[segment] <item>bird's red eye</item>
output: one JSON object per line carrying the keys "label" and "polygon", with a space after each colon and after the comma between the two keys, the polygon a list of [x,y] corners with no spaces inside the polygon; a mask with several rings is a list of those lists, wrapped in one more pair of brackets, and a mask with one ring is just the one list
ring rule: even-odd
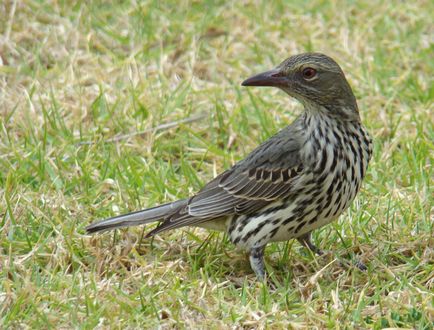
{"label": "bird's red eye", "polygon": [[307,80],[311,79],[316,76],[317,72],[315,69],[308,67],[309,68],[305,68],[302,72],[303,78],[307,79]]}

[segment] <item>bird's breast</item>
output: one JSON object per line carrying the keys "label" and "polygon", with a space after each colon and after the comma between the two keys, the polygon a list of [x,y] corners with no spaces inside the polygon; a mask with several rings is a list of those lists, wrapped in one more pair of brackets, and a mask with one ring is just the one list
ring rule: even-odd
{"label": "bird's breast", "polygon": [[335,219],[347,208],[356,196],[366,172],[371,153],[371,143],[368,135],[361,125],[350,125],[344,128],[328,123],[324,123],[311,130],[306,130],[306,140],[300,152],[304,167],[291,196],[284,200],[280,200],[254,214],[234,217],[231,222],[228,232],[233,243],[242,247],[248,248],[271,241],[281,241],[297,237],[329,223]]}

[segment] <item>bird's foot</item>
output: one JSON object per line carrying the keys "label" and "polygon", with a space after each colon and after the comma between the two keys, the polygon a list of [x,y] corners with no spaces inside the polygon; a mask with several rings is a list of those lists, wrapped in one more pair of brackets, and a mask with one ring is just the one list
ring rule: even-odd
{"label": "bird's foot", "polygon": [[356,258],[352,259],[354,260],[348,261],[349,260],[342,261],[342,260],[339,262],[342,267],[350,267],[354,266],[361,271],[365,271],[368,269],[366,265],[363,262]]}
{"label": "bird's foot", "polygon": [[[311,240],[311,233],[307,233],[297,238],[300,243],[309,249],[316,254],[320,256],[321,256],[327,253],[313,244]],[[366,271],[367,267],[364,263],[357,259],[353,262],[353,265],[362,271]],[[349,263],[340,262],[342,266],[349,266]]]}
{"label": "bird's foot", "polygon": [[297,239],[301,244],[309,249],[316,254],[320,256],[324,255],[326,253],[311,242],[311,236],[310,232],[309,232],[297,238]]}
{"label": "bird's foot", "polygon": [[252,248],[250,251],[249,259],[252,270],[255,272],[257,280],[267,287],[272,290],[277,290],[277,285],[267,273],[265,269],[264,254],[265,246],[260,246],[262,247]]}
{"label": "bird's foot", "polygon": [[354,263],[354,264],[358,269],[362,271],[366,271],[368,269],[366,265],[361,261],[357,259],[356,259]]}

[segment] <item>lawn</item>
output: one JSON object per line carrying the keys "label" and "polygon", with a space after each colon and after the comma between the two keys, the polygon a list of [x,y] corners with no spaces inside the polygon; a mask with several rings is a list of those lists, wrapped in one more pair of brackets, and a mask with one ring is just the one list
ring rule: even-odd
{"label": "lawn", "polygon": [[[272,1],[106,1],[102,2],[68,1],[0,1],[0,328],[9,328],[272,328],[375,328],[394,327],[432,329],[434,320],[434,215],[433,198],[434,118],[433,1],[410,1]],[[142,236],[151,228],[138,227],[94,236],[85,235],[84,226],[98,219],[186,197],[297,117],[302,111],[301,105],[280,91],[268,88],[244,88],[239,85],[248,76],[272,68],[288,56],[307,51],[321,51],[333,57],[342,67],[355,92],[363,120],[374,139],[374,154],[362,190],[351,207],[334,223],[314,232],[314,242],[329,253],[318,258],[294,241],[269,245],[265,257],[274,288],[257,282],[245,255],[235,249],[225,235],[192,228],[178,229],[145,241]],[[369,267],[364,273],[345,261],[358,258]]]}

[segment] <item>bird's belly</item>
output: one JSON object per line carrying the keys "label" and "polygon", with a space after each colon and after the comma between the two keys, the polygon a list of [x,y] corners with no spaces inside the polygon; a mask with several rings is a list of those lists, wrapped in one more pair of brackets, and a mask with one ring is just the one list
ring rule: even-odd
{"label": "bird's belly", "polygon": [[247,249],[264,245],[269,242],[284,241],[295,238],[325,225],[336,219],[350,204],[356,195],[361,179],[356,182],[350,176],[340,174],[332,176],[322,182],[316,182],[295,197],[284,201],[277,201],[253,215],[234,217],[231,222],[227,230],[231,241],[240,248]]}

